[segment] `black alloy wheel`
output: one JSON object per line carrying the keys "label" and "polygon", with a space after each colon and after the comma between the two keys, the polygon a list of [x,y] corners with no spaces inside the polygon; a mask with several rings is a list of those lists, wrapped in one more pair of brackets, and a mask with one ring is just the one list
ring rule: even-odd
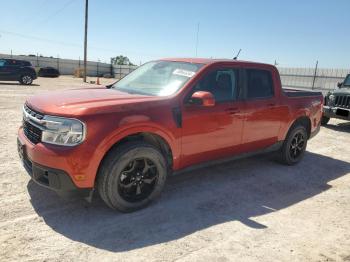
{"label": "black alloy wheel", "polygon": [[288,133],[286,138],[280,151],[280,158],[281,162],[287,165],[292,165],[296,164],[302,159],[304,154],[306,150],[308,138],[308,134],[306,130],[305,126],[301,125],[297,122],[296,124],[292,126]]}
{"label": "black alloy wheel", "polygon": [[159,197],[161,192],[164,187],[169,169],[168,163],[165,157],[159,148],[142,141],[131,141],[112,148],[108,154],[104,159],[99,170],[97,180],[97,187],[99,194],[103,200],[110,208],[125,212],[131,212],[143,208]]}
{"label": "black alloy wheel", "polygon": [[306,139],[303,132],[300,131],[295,133],[290,144],[290,155],[292,159],[297,160],[304,151],[305,150],[304,148]]}
{"label": "black alloy wheel", "polygon": [[145,199],[150,196],[154,189],[157,181],[158,175],[158,171],[156,166],[150,159],[144,158],[139,158],[137,159],[131,160],[123,170],[119,179],[118,184],[120,195],[125,201],[132,202],[136,202],[141,201]]}

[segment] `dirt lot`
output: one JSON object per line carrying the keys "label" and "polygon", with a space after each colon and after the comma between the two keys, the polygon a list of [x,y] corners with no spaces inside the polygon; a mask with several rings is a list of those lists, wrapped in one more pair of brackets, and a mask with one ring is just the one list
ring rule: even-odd
{"label": "dirt lot", "polygon": [[130,214],[122,214],[109,210],[97,196],[91,205],[79,199],[71,200],[62,200],[52,192],[33,183],[20,164],[16,150],[16,131],[21,122],[21,107],[27,96],[49,90],[63,89],[81,86],[81,80],[68,77],[56,79],[38,79],[32,87],[21,86],[16,83],[0,83],[0,261],[24,260],[73,261],[83,260],[120,261],[337,261],[350,261],[350,123],[332,120],[328,128],[322,128],[320,134],[309,142],[308,151],[300,164],[293,167],[282,166],[274,161],[271,155],[241,160],[171,177],[160,200],[146,209]]}

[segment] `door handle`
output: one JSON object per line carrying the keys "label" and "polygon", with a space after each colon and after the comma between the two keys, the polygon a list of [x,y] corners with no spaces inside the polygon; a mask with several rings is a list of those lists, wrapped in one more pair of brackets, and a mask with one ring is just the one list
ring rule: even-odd
{"label": "door handle", "polygon": [[266,106],[271,107],[273,107],[277,105],[274,103],[270,103]]}

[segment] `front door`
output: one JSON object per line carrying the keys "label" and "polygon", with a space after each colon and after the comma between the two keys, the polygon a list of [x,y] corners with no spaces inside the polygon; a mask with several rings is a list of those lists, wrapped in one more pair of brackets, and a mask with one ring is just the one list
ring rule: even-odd
{"label": "front door", "polygon": [[4,60],[0,59],[0,80],[6,80],[6,73],[5,66],[6,60]]}
{"label": "front door", "polygon": [[182,168],[194,164],[223,157],[232,154],[241,143],[243,123],[239,110],[243,102],[237,101],[239,86],[239,70],[236,68],[221,68],[219,69],[211,70],[198,81],[190,92],[189,97],[196,91],[207,91],[212,93],[215,99],[215,105],[211,107],[205,107],[201,105],[191,105],[185,99],[182,111]]}
{"label": "front door", "polygon": [[13,80],[18,80],[19,76],[19,69],[18,62],[15,60],[0,60],[0,80],[10,81]]}

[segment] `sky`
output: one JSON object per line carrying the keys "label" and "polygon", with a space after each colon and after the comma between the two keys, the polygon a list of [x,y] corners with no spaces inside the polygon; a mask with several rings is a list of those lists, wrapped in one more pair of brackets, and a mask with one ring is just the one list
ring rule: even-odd
{"label": "sky", "polygon": [[[135,0],[131,1],[111,0],[89,0],[88,60],[105,62],[109,62],[111,57],[122,55],[128,56],[133,63],[138,64],[164,57],[195,57],[216,58],[233,58],[239,49],[243,49],[238,59],[270,63],[276,63],[280,66],[301,67],[313,67],[318,59],[320,68],[350,68],[350,0],[214,0]],[[85,0],[0,0],[0,53],[27,54],[40,54],[47,56],[76,59],[83,58],[84,18]]]}

